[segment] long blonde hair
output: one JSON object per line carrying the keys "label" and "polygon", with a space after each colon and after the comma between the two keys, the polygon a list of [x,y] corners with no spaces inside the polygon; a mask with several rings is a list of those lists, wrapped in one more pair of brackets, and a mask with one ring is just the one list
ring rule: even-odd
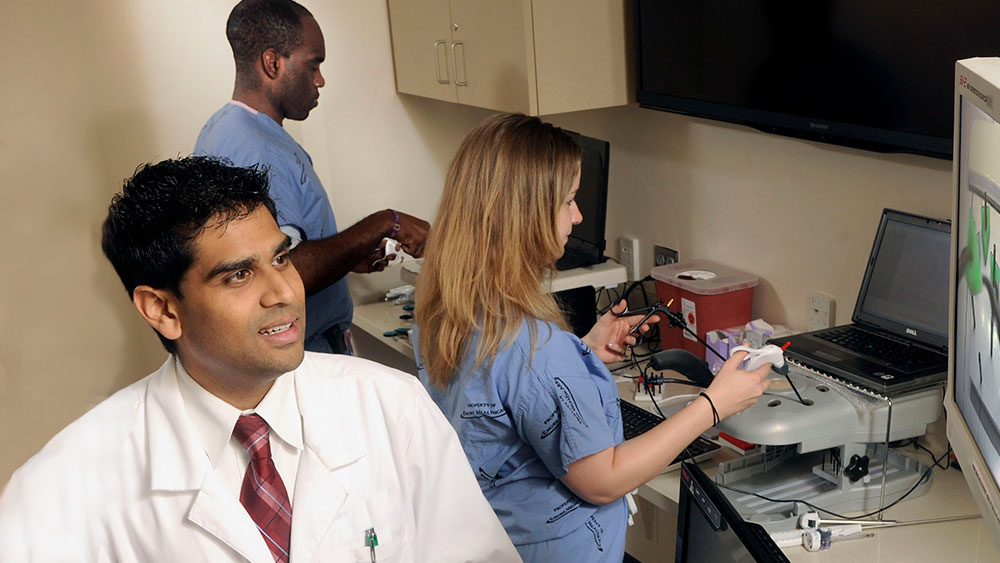
{"label": "long blonde hair", "polygon": [[[473,333],[480,333],[473,367],[489,361],[496,352],[511,344],[524,319],[539,319],[567,326],[553,296],[542,291],[543,279],[563,252],[563,242],[556,223],[559,211],[580,168],[581,150],[564,131],[535,117],[518,114],[498,114],[483,120],[464,140],[450,166],[436,218],[430,234],[416,292],[415,315],[420,327],[419,348],[431,383],[444,388],[457,373]],[[537,337],[534,323],[528,323],[533,350]]]}

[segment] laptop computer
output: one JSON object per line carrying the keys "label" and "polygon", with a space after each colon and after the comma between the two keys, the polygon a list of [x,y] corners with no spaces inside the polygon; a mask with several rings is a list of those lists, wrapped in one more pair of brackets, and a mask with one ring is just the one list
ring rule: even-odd
{"label": "laptop computer", "polygon": [[948,307],[950,243],[950,221],[932,219],[885,208],[882,215],[850,325],[844,325],[770,341],[780,346],[790,341],[785,356],[812,368],[891,397],[944,382],[947,375]]}

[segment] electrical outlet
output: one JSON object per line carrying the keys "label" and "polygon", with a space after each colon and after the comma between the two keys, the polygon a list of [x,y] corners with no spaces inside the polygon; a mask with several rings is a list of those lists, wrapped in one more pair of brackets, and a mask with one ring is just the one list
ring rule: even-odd
{"label": "electrical outlet", "polygon": [[677,263],[679,259],[678,251],[664,246],[654,245],[654,265],[658,266]]}
{"label": "electrical outlet", "polygon": [[809,304],[807,314],[808,331],[824,329],[833,326],[835,318],[835,301],[833,297],[827,294],[820,292],[815,292],[810,295]]}
{"label": "electrical outlet", "polygon": [[619,238],[619,262],[626,268],[627,278],[630,281],[634,281],[640,278],[638,265],[639,243],[637,238],[629,236],[623,236]]}

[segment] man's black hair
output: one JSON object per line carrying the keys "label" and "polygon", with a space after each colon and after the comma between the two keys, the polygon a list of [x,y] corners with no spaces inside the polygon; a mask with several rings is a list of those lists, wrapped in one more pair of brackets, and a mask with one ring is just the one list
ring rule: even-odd
{"label": "man's black hair", "polygon": [[226,35],[233,51],[236,67],[237,80],[256,80],[255,68],[256,62],[265,50],[272,48],[285,57],[290,56],[292,52],[302,41],[302,18],[312,15],[307,9],[292,0],[243,0],[234,7],[227,20]]}
{"label": "man's black hair", "polygon": [[[276,207],[268,194],[268,177],[266,169],[233,167],[229,162],[213,157],[198,156],[165,161],[140,166],[132,177],[125,181],[121,192],[113,197],[103,228],[102,248],[131,297],[138,284],[168,290],[182,300],[180,281],[194,261],[194,241],[205,228],[226,223],[248,216],[262,205],[276,218]],[[167,352],[176,353],[175,343],[159,335]]]}

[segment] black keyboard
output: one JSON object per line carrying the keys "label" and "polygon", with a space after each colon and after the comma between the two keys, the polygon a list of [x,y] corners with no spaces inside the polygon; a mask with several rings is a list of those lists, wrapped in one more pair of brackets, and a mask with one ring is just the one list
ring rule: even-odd
{"label": "black keyboard", "polygon": [[939,365],[944,365],[946,359],[943,355],[929,351],[904,341],[878,335],[850,326],[845,326],[818,333],[815,336],[846,348],[858,353],[880,360],[889,366],[904,372],[910,372]]}
{"label": "black keyboard", "polygon": [[[651,429],[664,420],[659,416],[625,400],[619,400],[625,440],[633,438]],[[690,460],[697,463],[713,456],[722,447],[718,443],[700,436],[676,457],[663,471],[666,472],[679,468],[681,462]]]}

